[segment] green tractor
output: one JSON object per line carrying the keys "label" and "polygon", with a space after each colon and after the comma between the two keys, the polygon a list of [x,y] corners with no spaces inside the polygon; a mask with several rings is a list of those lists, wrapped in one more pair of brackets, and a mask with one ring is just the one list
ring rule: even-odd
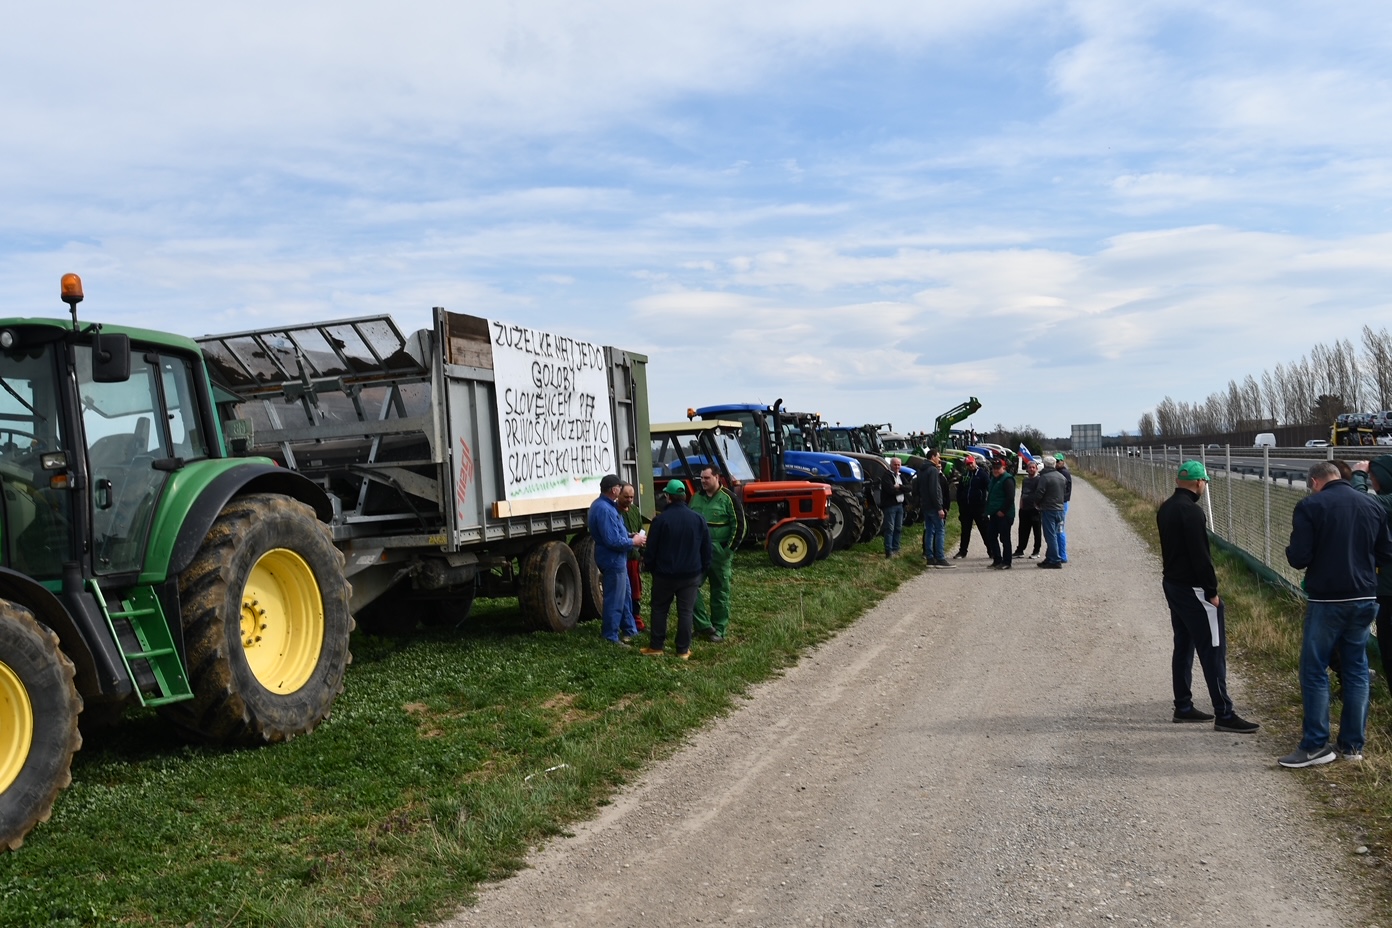
{"label": "green tractor", "polygon": [[82,743],[78,725],[111,718],[128,706],[150,706],[193,739],[251,745],[283,741],[312,730],[326,717],[343,684],[353,623],[343,559],[327,526],[333,507],[317,484],[262,457],[230,457],[216,413],[214,393],[199,346],[190,339],[138,329],[78,324],[81,280],[67,274],[61,288],[73,320],[0,318],[0,849],[17,849],[34,825],[46,821],[58,793],[70,782],[70,761]]}

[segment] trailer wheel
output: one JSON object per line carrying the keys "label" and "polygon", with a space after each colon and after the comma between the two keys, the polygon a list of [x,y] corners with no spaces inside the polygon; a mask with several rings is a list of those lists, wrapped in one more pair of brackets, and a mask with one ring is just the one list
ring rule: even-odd
{"label": "trailer wheel", "polygon": [[843,487],[833,486],[831,495],[827,502],[827,517],[835,549],[843,550],[852,546],[862,539],[865,519],[865,508],[860,499]]}
{"label": "trailer wheel", "polygon": [[233,499],[214,522],[197,557],[179,579],[192,699],[160,709],[171,722],[200,738],[218,742],[253,744],[280,742],[313,730],[328,714],[342,688],[354,621],[349,611],[350,587],[343,574],[343,558],[309,506],[279,494],[252,494]]}
{"label": "trailer wheel", "polygon": [[572,630],[580,619],[583,584],[580,566],[571,550],[564,542],[557,540],[544,543],[531,550],[523,557],[519,587],[519,602],[524,615],[540,629],[561,632]]}
{"label": "trailer wheel", "polygon": [[867,500],[864,506],[864,522],[858,541],[863,543],[871,540],[880,535],[884,522],[884,514],[882,509],[872,501]]}
{"label": "trailer wheel", "polygon": [[796,523],[789,523],[775,530],[769,537],[768,548],[771,560],[777,566],[789,568],[800,568],[808,566],[816,560],[817,550],[817,542],[809,528]]}
{"label": "trailer wheel", "polygon": [[592,536],[586,534],[579,537],[570,545],[577,562],[582,582],[582,594],[579,621],[598,620],[602,616],[603,604],[602,575],[594,558],[595,542]]}
{"label": "trailer wheel", "polygon": [[57,794],[71,783],[71,759],[82,743],[77,721],[83,704],[74,684],[74,665],[60,649],[58,636],[36,621],[31,611],[7,600],[0,600],[0,850],[18,850],[30,830],[48,819]]}

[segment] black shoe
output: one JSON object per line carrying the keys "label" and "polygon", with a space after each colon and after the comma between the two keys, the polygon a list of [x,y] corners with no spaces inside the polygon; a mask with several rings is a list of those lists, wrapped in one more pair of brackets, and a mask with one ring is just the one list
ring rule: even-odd
{"label": "black shoe", "polygon": [[1012,557],[1017,559],[1025,557],[1024,550],[1013,552]]}
{"label": "black shoe", "polygon": [[967,555],[965,551],[960,551],[953,555],[953,559],[961,559],[966,557]]}
{"label": "black shoe", "polygon": [[1235,714],[1215,721],[1214,726],[1215,731],[1243,734],[1253,734],[1261,727],[1259,723],[1247,721]]}
{"label": "black shoe", "polygon": [[725,641],[725,637],[713,630],[705,636],[707,641],[711,643],[722,643]]}
{"label": "black shoe", "polygon": [[1182,712],[1177,710],[1173,714],[1173,722],[1180,723],[1196,722],[1199,723],[1214,721],[1214,716],[1192,707]]}
{"label": "black shoe", "polygon": [[1062,564],[1058,562],[1041,561],[1036,566],[1042,569],[1062,569]]}

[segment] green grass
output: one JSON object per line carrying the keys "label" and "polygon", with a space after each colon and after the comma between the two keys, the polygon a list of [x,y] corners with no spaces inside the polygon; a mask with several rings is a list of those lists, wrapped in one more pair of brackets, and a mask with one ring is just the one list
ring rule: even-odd
{"label": "green grass", "polygon": [[257,751],[186,745],[150,710],[129,715],[119,728],[88,736],[50,822],[34,831],[20,852],[0,856],[0,927],[95,925],[298,926],[414,925],[445,914],[485,880],[515,871],[531,847],[593,813],[644,766],[672,751],[690,731],[731,708],[750,685],[773,676],[922,570],[920,528],[905,531],[905,558],[887,562],[878,539],[797,572],[773,568],[762,551],[737,554],[730,641],[723,645],[695,644],[691,662],[645,657],[602,641],[596,622],[567,635],[523,632],[513,601],[482,602],[464,627],[395,637],[355,636],[346,688],[329,719],[310,736]]}
{"label": "green grass", "polygon": [[[1239,714],[1263,721],[1262,741],[1272,746],[1272,759],[1293,749],[1300,739],[1302,712],[1298,670],[1305,602],[1284,587],[1261,580],[1238,559],[1214,547],[1213,556],[1224,604],[1229,641],[1229,664],[1240,672],[1246,684],[1244,692],[1251,705],[1238,705]],[[1369,846],[1375,861],[1392,851],[1392,699],[1374,651],[1371,658],[1377,676],[1373,682],[1364,761],[1360,764],[1339,763],[1291,772],[1343,832],[1352,846]],[[1106,477],[1088,473],[1087,480],[1110,499],[1128,522],[1159,556],[1159,540],[1155,520],[1156,506]],[[1392,887],[1382,874],[1370,882],[1386,913],[1392,914]],[[1337,700],[1333,724],[1337,727]]]}

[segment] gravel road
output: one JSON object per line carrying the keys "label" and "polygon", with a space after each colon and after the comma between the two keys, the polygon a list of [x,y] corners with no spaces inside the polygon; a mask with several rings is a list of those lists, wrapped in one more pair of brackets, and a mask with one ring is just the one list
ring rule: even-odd
{"label": "gravel road", "polygon": [[[1070,565],[1043,573],[1021,560],[1011,572],[990,571],[980,545],[953,571],[930,571],[906,585],[834,639],[626,789],[594,820],[532,855],[529,869],[493,886],[446,924],[452,928],[546,926],[1067,926],[1093,924],[1343,927],[1377,924],[1354,871],[1368,862],[1322,821],[1296,781],[1302,774],[1275,766],[1298,733],[1245,737],[1170,722],[1169,627],[1156,560],[1098,492],[1078,480],[1069,517]],[[1244,712],[1242,680],[1233,677],[1238,712]]]}

